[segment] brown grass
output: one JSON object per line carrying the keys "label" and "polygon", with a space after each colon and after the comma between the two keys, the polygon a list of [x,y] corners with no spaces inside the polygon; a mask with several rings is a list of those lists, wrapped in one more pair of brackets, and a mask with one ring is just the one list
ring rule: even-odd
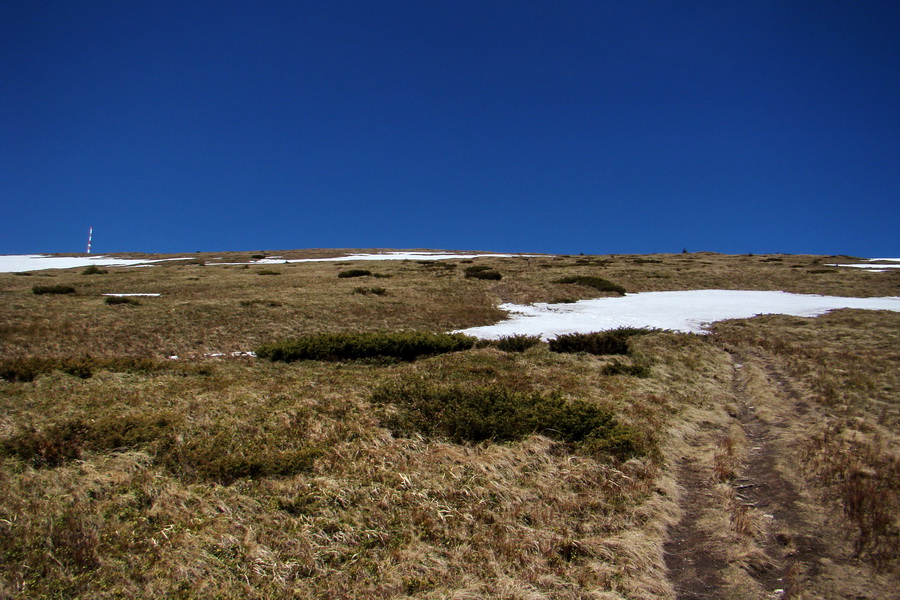
{"label": "brown grass", "polygon": [[[890,571],[896,554],[883,514],[897,515],[894,504],[866,505],[870,490],[895,490],[897,356],[895,315],[842,313],[814,321],[769,317],[724,325],[717,337],[655,333],[631,338],[632,362],[650,367],[639,377],[616,375],[609,357],[551,353],[543,343],[509,353],[490,346],[403,363],[315,362],[276,364],[249,358],[212,357],[305,333],[388,330],[447,331],[496,321],[501,301],[529,302],[590,296],[592,289],[553,282],[571,276],[603,277],[631,291],[720,287],[872,295],[897,293],[894,274],[813,273],[820,257],[732,257],[713,254],[593,257],[478,258],[457,268],[407,261],[378,263],[380,294],[355,292],[360,280],[337,275],[372,263],[311,263],[276,265],[277,277],[214,262],[247,260],[250,253],[224,253],[143,269],[112,268],[102,277],[83,277],[78,270],[0,276],[0,356],[3,367],[33,374],[0,380],[0,597],[143,598],[650,598],[673,597],[660,548],[680,509],[672,465],[682,455],[700,456],[717,481],[729,481],[741,470],[743,442],[729,415],[730,359],[722,344],[739,344],[774,354],[834,420],[798,433],[812,471],[804,480],[825,499],[842,499],[840,514],[856,537],[859,557]],[[530,394],[551,394],[601,407],[645,440],[648,452],[632,459],[577,453],[549,436],[533,435],[511,442],[458,443],[411,434],[390,434],[370,400],[371,389],[413,379],[444,386],[497,387]],[[107,306],[101,293],[161,292],[129,307]],[[756,524],[739,511],[716,515],[737,533],[754,535]],[[33,284],[77,285],[78,295],[47,297],[31,293]],[[501,282],[464,277],[470,263],[503,273]],[[699,450],[689,443],[699,431],[710,431],[712,444]],[[332,251],[281,252],[288,258],[336,256]],[[89,377],[72,371],[87,364]]]}

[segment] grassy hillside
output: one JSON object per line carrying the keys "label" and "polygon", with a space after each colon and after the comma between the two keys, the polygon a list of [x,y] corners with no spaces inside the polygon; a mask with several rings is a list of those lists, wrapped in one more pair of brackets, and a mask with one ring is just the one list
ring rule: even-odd
{"label": "grassy hillside", "polygon": [[[445,344],[429,334],[491,323],[504,317],[499,302],[557,302],[617,294],[589,284],[599,277],[630,292],[714,288],[779,290],[849,296],[898,296],[900,275],[826,267],[836,257],[686,255],[475,258],[442,261],[324,262],[254,265],[215,265],[250,260],[250,253],[221,253],[148,267],[0,274],[0,598],[675,598],[694,580],[708,581],[709,597],[766,598],[777,588],[794,598],[887,597],[898,587],[900,314],[841,310],[815,320],[776,316],[721,323],[710,336],[650,332],[628,337],[625,355],[553,352],[546,343]],[[322,353],[291,362],[230,355],[298,340]],[[355,354],[334,350],[347,333],[366,348],[402,347],[404,352]],[[279,252],[285,258],[335,256],[331,251]],[[108,304],[113,293],[159,293]],[[73,288],[75,293],[35,293],[35,286]],[[475,272],[497,272],[500,279],[466,276]]]}

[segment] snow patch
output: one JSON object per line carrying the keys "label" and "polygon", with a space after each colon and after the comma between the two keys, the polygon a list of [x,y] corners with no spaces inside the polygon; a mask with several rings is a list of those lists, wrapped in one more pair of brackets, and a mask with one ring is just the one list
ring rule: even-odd
{"label": "snow patch", "polygon": [[156,263],[175,260],[191,260],[187,257],[160,259],[128,259],[112,258],[104,256],[74,256],[70,257],[42,255],[6,255],[0,257],[0,272],[4,273],[33,271],[49,269],[65,269],[92,266],[152,266],[148,263]]}
{"label": "snow patch", "polygon": [[900,297],[864,298],[834,297],[769,291],[693,290],[628,294],[623,297],[586,300],[568,304],[539,303],[531,305],[502,304],[500,308],[510,313],[510,318],[493,325],[465,329],[460,332],[484,339],[498,339],[505,336],[522,335],[540,336],[544,340],[571,333],[586,333],[626,327],[649,327],[689,333],[706,333],[710,324],[721,320],[747,318],[764,314],[782,314],[805,317],[815,317],[834,309],[847,308],[900,311]]}

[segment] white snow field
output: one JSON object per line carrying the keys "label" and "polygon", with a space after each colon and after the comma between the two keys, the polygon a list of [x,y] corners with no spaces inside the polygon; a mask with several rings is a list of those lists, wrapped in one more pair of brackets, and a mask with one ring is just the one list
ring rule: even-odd
{"label": "white snow field", "polygon": [[[150,266],[154,263],[176,260],[191,260],[196,257],[187,257],[160,259],[125,259],[102,256],[76,256],[68,257],[41,255],[2,255],[0,259],[0,273],[33,271],[49,269],[63,269],[83,267],[92,265],[138,267]],[[517,257],[528,257],[536,255],[484,253],[474,254],[427,252],[391,252],[372,254],[355,254],[338,257],[306,259],[283,259],[275,256],[246,263],[206,262],[209,265],[277,264],[312,262],[335,262],[373,260],[442,260],[484,257],[506,258]]]}
{"label": "white snow field", "polygon": [[337,262],[360,261],[393,260],[433,260],[468,259],[482,257],[502,258],[525,257],[532,257],[538,255],[520,254],[482,253],[476,254],[430,252],[420,251],[396,251],[373,254],[354,254],[337,257],[302,259],[285,259],[278,257],[270,257],[244,263],[206,263],[210,265],[275,264],[280,264],[314,262]]}
{"label": "white snow field", "polygon": [[706,333],[706,327],[713,322],[727,319],[748,318],[763,314],[782,314],[805,317],[815,317],[834,309],[847,308],[900,311],[900,297],[858,298],[795,294],[772,291],[693,290],[686,291],[652,292],[629,294],[622,297],[593,299],[566,304],[539,303],[532,305],[502,304],[500,308],[510,313],[510,318],[493,325],[465,329],[460,332],[484,339],[494,339],[519,334],[539,336],[545,340],[564,334],[596,332],[624,327],[650,327],[690,333]]}
{"label": "white snow field", "polygon": [[63,269],[83,267],[92,265],[101,266],[148,266],[152,263],[174,260],[189,260],[190,258],[148,259],[128,259],[112,258],[99,255],[95,256],[68,257],[41,255],[5,255],[0,257],[0,272],[7,273],[32,271],[50,269]]}

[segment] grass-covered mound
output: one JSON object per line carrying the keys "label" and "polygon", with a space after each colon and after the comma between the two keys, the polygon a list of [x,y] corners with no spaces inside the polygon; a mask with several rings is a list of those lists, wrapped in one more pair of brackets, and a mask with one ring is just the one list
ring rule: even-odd
{"label": "grass-covered mound", "polygon": [[617,293],[621,295],[625,295],[626,291],[624,287],[602,278],[594,276],[579,276],[569,276],[556,280],[556,283],[580,285],[592,288],[598,291],[605,292],[610,292]]}
{"label": "grass-covered mound", "polygon": [[274,361],[290,362],[301,360],[314,360],[333,361],[378,358],[389,358],[410,361],[420,357],[470,349],[475,345],[475,338],[461,334],[451,334],[414,331],[402,331],[398,332],[365,332],[313,334],[294,339],[266,344],[256,350],[257,356]]}
{"label": "grass-covered mound", "polygon": [[384,424],[396,434],[407,436],[418,434],[430,438],[445,438],[457,443],[502,442],[518,441],[532,434],[540,434],[571,445],[575,449],[590,454],[605,454],[624,459],[643,453],[644,445],[635,431],[619,423],[611,412],[594,404],[578,400],[567,401],[557,394],[544,394],[519,391],[496,385],[478,386],[435,385],[420,381],[387,384],[375,390],[371,397],[373,403],[387,407],[383,419]]}

